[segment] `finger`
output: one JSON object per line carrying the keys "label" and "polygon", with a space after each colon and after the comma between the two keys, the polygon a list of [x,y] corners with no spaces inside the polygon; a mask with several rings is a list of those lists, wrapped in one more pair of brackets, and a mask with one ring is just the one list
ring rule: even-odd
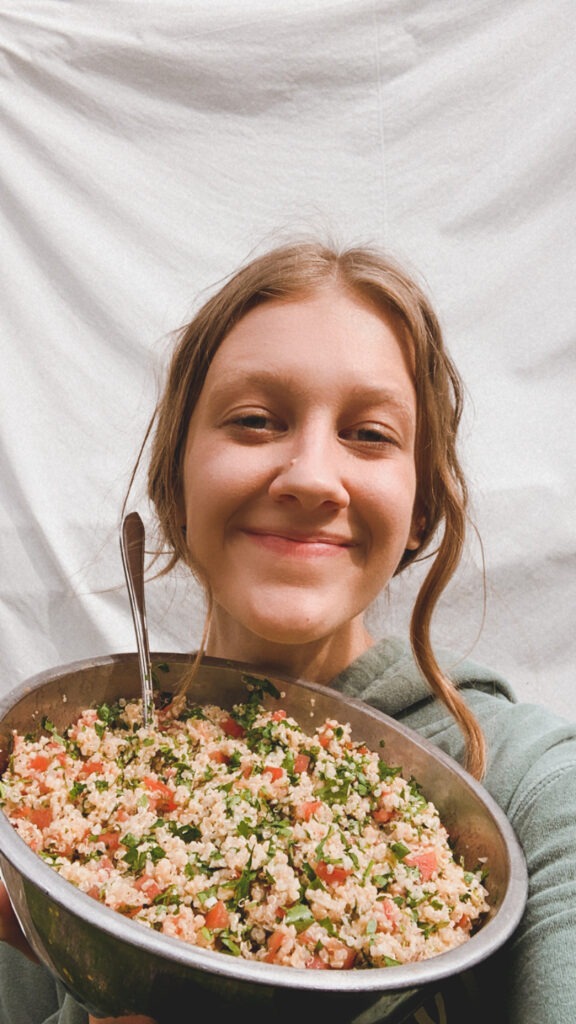
{"label": "finger", "polygon": [[38,959],[29,944],[23,933],[13,908],[5,885],[0,880],[0,940],[4,941],[21,952],[34,963],[39,963]]}

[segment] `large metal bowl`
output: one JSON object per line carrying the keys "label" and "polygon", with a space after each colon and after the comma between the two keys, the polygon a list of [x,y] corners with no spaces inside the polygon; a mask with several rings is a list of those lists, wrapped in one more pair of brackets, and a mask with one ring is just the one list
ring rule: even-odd
{"label": "large metal bowl", "polygon": [[[70,884],[30,850],[0,811],[0,867],[14,908],[28,940],[41,961],[89,1011],[97,1014],[148,1013],[163,1022],[195,1021],[202,1013],[244,1012],[253,1021],[316,1019],[318,1012],[341,1024],[364,1018],[364,1011],[378,1003],[391,1020],[402,1019],[416,989],[434,990],[443,980],[473,967],[494,953],[514,931],[522,914],[527,894],[527,876],[522,852],[505,815],[484,789],[450,758],[415,733],[375,709],[315,684],[269,676],[282,694],[281,705],[307,730],[329,716],[351,724],[353,737],[375,750],[383,749],[383,757],[420,781],[425,795],[435,803],[450,834],[456,852],[470,869],[486,857],[491,911],[479,931],[462,946],[428,960],[400,966],[352,971],[309,971],[254,962],[201,949],[153,931],[96,902]],[[137,655],[117,654],[54,668],[27,680],[0,702],[0,770],[4,769],[10,751],[12,730],[32,732],[47,714],[59,730],[66,727],[84,707],[141,694]],[[205,657],[191,691],[194,699],[228,708],[247,697],[245,674],[262,676],[261,672],[238,663]],[[184,654],[154,653],[151,661],[168,663],[170,671],[162,676],[162,688],[173,692],[192,659]],[[264,703],[272,707],[275,698],[266,696]]]}

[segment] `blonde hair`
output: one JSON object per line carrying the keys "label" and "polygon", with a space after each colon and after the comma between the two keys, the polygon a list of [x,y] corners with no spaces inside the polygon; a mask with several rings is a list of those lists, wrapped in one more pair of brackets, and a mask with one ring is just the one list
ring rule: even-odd
{"label": "blonde hair", "polygon": [[430,566],[415,601],[410,624],[410,639],[416,663],[430,687],[455,718],[465,738],[467,770],[480,779],[485,768],[485,745],[481,727],[454,685],[439,667],[431,644],[431,619],[439,598],[461,559],[466,528],[468,499],[466,483],[456,450],[456,437],[462,410],[462,384],[445,347],[439,322],[423,290],[394,260],[374,249],[356,247],[340,250],[318,243],[308,242],[283,245],[259,256],[237,271],[200,309],[191,322],[180,331],[168,371],[166,383],[148,432],[154,427],[148,473],[148,495],[156,511],[162,540],[168,551],[168,561],[163,572],[168,572],[180,561],[191,564],[181,526],[182,492],[182,462],[188,427],[213,356],[232,327],[253,308],[272,299],[294,299],[332,283],[361,298],[399,323],[412,355],[417,403],[417,421],[415,451],[417,486],[415,510],[421,528],[419,551],[406,550],[397,569],[399,573],[436,540]]}

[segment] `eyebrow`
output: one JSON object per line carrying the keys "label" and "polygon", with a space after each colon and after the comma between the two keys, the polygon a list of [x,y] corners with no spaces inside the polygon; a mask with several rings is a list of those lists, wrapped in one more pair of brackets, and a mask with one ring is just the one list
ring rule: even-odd
{"label": "eyebrow", "polygon": [[352,388],[351,393],[358,396],[358,402],[370,405],[392,407],[404,420],[414,424],[416,416],[416,408],[411,406],[397,391],[396,389],[391,387],[374,385],[367,388],[366,387]]}
{"label": "eyebrow", "polygon": [[[235,371],[227,370],[219,375],[217,382],[218,395],[225,395],[237,391],[239,383],[243,386],[268,388],[286,394],[286,380],[285,376],[280,377],[275,370],[268,370],[260,368],[249,371],[238,380],[238,373],[242,374],[242,367]],[[414,412],[410,405],[398,392],[396,388],[385,385],[352,385],[348,389],[353,402],[359,404],[391,406],[404,418],[414,422]]]}

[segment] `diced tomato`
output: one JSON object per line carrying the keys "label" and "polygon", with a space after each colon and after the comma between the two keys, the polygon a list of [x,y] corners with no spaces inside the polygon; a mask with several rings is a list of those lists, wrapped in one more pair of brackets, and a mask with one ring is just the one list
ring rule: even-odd
{"label": "diced tomato", "polygon": [[117,832],[109,831],[107,832],[102,832],[97,836],[96,841],[104,843],[107,850],[114,851],[119,847],[119,835]]}
{"label": "diced tomato", "polygon": [[322,806],[322,801],[317,800],[315,801],[310,801],[304,802],[297,807],[295,811],[296,817],[301,820],[308,821]]}
{"label": "diced tomato", "polygon": [[29,768],[34,771],[43,771],[47,769],[50,763],[50,758],[44,754],[39,753],[30,759],[29,764]]}
{"label": "diced tomato", "polygon": [[324,728],[319,734],[319,743],[323,748],[327,748],[329,745],[333,736],[332,730],[328,728]]}
{"label": "diced tomato", "polygon": [[411,855],[404,858],[404,863],[410,866],[418,867],[423,882],[429,881],[438,868],[437,858],[434,851],[427,851],[425,852]]}
{"label": "diced tomato", "polygon": [[274,963],[279,949],[285,936],[285,932],[280,929],[276,929],[269,937],[267,941],[267,953],[264,959],[266,963]]}
{"label": "diced tomato", "polygon": [[313,955],[306,963],[305,968],[315,970],[324,970],[329,968],[329,965],[317,955]]}
{"label": "diced tomato", "polygon": [[382,808],[377,808],[372,812],[372,816],[374,820],[378,823],[382,824],[387,822],[391,820],[394,815],[394,811],[381,807]]}
{"label": "diced tomato", "polygon": [[124,916],[134,919],[141,909],[141,906],[132,906],[125,904],[115,904],[112,900],[106,904],[111,907]]}
{"label": "diced tomato", "polygon": [[153,901],[160,893],[162,891],[155,879],[148,875],[143,875],[134,882],[135,888],[144,893],[148,900]]}
{"label": "diced tomato", "polygon": [[143,782],[147,789],[151,792],[161,791],[163,789],[169,788],[162,781],[151,776],[146,776],[143,778]]}
{"label": "diced tomato", "polygon": [[284,774],[282,767],[272,765],[268,765],[264,767],[264,773],[270,774],[272,781],[276,781],[282,778]]}
{"label": "diced tomato", "polygon": [[102,762],[98,761],[92,761],[83,763],[79,770],[79,774],[87,776],[96,773],[102,773],[104,770],[104,766]]}
{"label": "diced tomato", "polygon": [[270,935],[267,941],[267,948],[270,953],[276,953],[279,948],[280,947],[285,936],[285,932],[279,929],[277,929]]}
{"label": "diced tomato", "polygon": [[250,778],[252,774],[253,770],[253,765],[251,764],[246,764],[242,769],[242,776],[245,778]]}
{"label": "diced tomato", "polygon": [[228,716],[219,724],[225,734],[233,738],[242,738],[245,734],[245,730],[242,725],[230,716]]}
{"label": "diced tomato", "polygon": [[229,913],[223,901],[219,901],[212,906],[205,916],[205,926],[211,930],[220,930],[226,928],[229,924]]}
{"label": "diced tomato", "polygon": [[391,899],[387,898],[378,903],[387,921],[383,921],[381,916],[377,921],[377,932],[395,932],[399,922],[400,912],[396,904]]}
{"label": "diced tomato", "polygon": [[287,712],[282,709],[278,709],[272,713],[271,717],[273,721],[277,722],[282,720],[286,718]]}
{"label": "diced tomato", "polygon": [[13,813],[14,817],[24,818],[28,820],[39,828],[44,829],[48,827],[53,821],[53,813],[51,808],[32,808],[24,806],[16,809]]}
{"label": "diced tomato", "polygon": [[467,932],[470,930],[471,922],[469,916],[463,915],[455,922],[455,927],[460,928]]}
{"label": "diced tomato", "polygon": [[209,755],[209,759],[215,763],[226,764],[228,763],[230,759],[223,751],[219,750],[212,750]]}
{"label": "diced tomato", "polygon": [[[43,751],[34,756],[30,762],[30,766],[34,769],[42,771],[50,764],[55,761],[61,765],[67,764],[68,756],[60,743],[50,743],[45,746]],[[42,759],[46,757],[48,759],[47,764],[43,765],[41,760],[35,758]]]}
{"label": "diced tomato", "polygon": [[175,795],[173,790],[166,784],[162,781],[146,775],[143,780],[144,784],[149,791],[155,807],[159,812],[164,813],[172,811],[176,808]]}
{"label": "diced tomato", "polygon": [[385,899],[381,901],[382,910],[388,919],[394,922],[398,919],[399,911],[397,906],[391,899]]}
{"label": "diced tomato", "polygon": [[316,865],[315,870],[317,875],[321,880],[330,884],[338,884],[344,882],[350,874],[350,870],[340,865],[329,864],[321,859]]}
{"label": "diced tomato", "polygon": [[34,824],[41,829],[47,828],[53,822],[53,813],[51,808],[38,808],[30,811],[29,820]]}
{"label": "diced tomato", "polygon": [[310,756],[302,753],[296,755],[294,762],[294,772],[297,774],[301,774],[308,771],[310,763]]}

